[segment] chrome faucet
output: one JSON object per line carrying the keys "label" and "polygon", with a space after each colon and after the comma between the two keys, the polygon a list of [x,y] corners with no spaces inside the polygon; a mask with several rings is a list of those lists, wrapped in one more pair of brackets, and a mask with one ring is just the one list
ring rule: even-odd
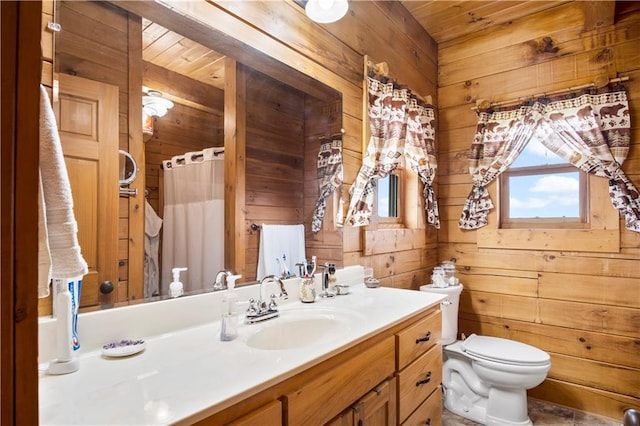
{"label": "chrome faucet", "polygon": [[280,288],[280,294],[278,298],[286,300],[288,297],[284,284],[281,279],[273,275],[267,275],[260,282],[260,297],[257,301],[253,298],[249,300],[249,308],[247,309],[245,323],[251,324],[278,317],[279,315],[277,305],[275,300],[276,298],[275,294],[271,294],[269,303],[266,302],[264,291],[266,284],[273,282],[277,283]]}
{"label": "chrome faucet", "polygon": [[213,290],[216,291],[225,290],[228,288],[227,285],[227,278],[233,275],[231,271],[224,269],[218,272],[216,276],[214,285],[213,286]]}

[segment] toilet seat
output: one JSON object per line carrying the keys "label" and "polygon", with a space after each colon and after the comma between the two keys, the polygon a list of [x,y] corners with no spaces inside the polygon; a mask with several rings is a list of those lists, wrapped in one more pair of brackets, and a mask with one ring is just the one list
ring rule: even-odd
{"label": "toilet seat", "polygon": [[537,348],[523,343],[501,338],[489,336],[480,336],[473,334],[462,342],[462,350],[469,355],[479,359],[505,364],[525,366],[542,366],[550,363],[550,358],[547,353]]}

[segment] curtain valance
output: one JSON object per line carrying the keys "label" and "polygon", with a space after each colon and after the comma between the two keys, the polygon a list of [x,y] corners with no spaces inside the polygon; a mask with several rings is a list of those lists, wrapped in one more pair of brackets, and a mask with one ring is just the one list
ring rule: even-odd
{"label": "curtain valance", "polygon": [[476,229],[486,225],[488,212],[494,207],[485,186],[496,178],[513,163],[529,140],[535,137],[550,150],[584,172],[609,179],[610,196],[613,206],[624,216],[627,229],[640,232],[640,194],[621,168],[629,150],[630,142],[630,114],[626,91],[621,90],[602,94],[586,94],[569,99],[539,100],[530,105],[497,112],[481,112],[469,155],[469,170],[473,180],[473,187],[466,202],[459,221],[459,227],[465,229]]}
{"label": "curtain valance", "polygon": [[425,206],[427,223],[439,228],[440,224],[436,198],[432,185],[437,167],[435,145],[435,112],[432,107],[421,102],[408,90],[383,77],[370,74],[367,78],[368,102],[368,112],[371,135],[361,168],[350,191],[351,199],[346,221],[354,226],[368,225],[373,207],[375,183],[377,179],[383,178],[403,166],[405,162],[420,178],[424,185],[423,196],[425,200]]}

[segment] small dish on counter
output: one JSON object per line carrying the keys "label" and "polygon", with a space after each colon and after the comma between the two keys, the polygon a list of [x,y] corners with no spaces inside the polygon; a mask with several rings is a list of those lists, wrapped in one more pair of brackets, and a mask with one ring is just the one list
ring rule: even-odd
{"label": "small dish on counter", "polygon": [[346,295],[350,293],[350,290],[349,285],[335,285],[334,290],[337,296],[338,295]]}
{"label": "small dish on counter", "polygon": [[378,288],[380,285],[380,283],[378,279],[372,277],[365,279],[365,283],[366,287],[371,288]]}
{"label": "small dish on counter", "polygon": [[102,346],[102,355],[108,357],[124,357],[136,354],[142,351],[146,348],[146,342],[141,339],[136,340],[122,340],[117,342],[113,342],[106,344]]}

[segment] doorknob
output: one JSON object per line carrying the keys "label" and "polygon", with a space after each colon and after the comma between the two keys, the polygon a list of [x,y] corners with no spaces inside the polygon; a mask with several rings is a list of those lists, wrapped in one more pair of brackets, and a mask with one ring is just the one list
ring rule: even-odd
{"label": "doorknob", "polygon": [[104,281],[100,284],[99,291],[103,294],[109,294],[113,292],[114,288],[114,286],[112,282],[107,280],[108,281]]}

